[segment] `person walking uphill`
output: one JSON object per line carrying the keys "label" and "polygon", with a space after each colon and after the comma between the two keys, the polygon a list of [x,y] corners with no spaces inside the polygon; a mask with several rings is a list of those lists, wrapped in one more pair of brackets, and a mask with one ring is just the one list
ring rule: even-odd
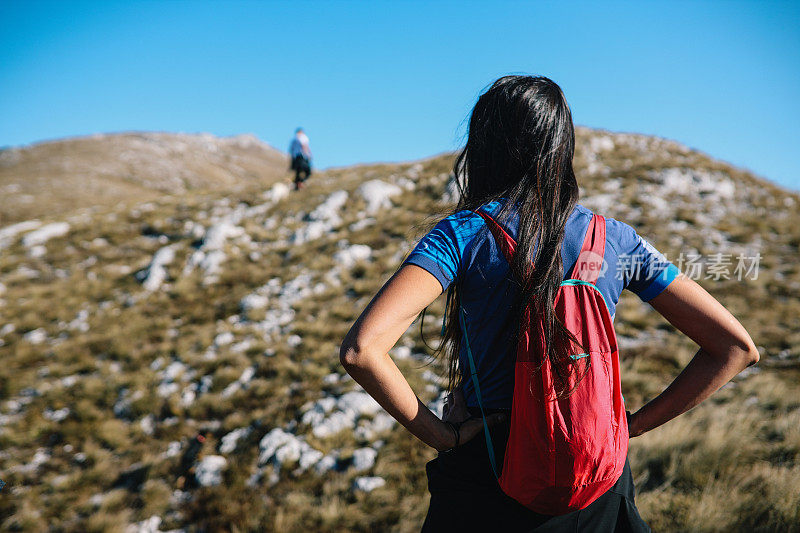
{"label": "person walking uphill", "polygon": [[[720,303],[678,269],[628,225],[578,205],[578,184],[572,165],[575,138],[571,113],[560,87],[547,77],[507,76],[499,79],[480,96],[471,114],[467,142],[453,166],[462,195],[455,209],[427,233],[360,315],[343,340],[339,360],[351,376],[412,434],[440,453],[426,465],[430,503],[422,531],[650,531],[636,509],[632,476],[627,457],[628,441],[669,421],[704,400],[759,357],[748,332]],[[665,390],[633,414],[627,413],[621,393],[619,357],[613,320],[622,289],[631,290],[701,347],[690,362]],[[387,353],[417,316],[445,290],[447,298],[442,340],[449,368],[449,392],[442,420],[421,402]]]}
{"label": "person walking uphill", "polygon": [[295,178],[294,180],[295,190],[299,190],[302,186],[303,182],[307,180],[311,174],[311,159],[312,155],[309,145],[309,140],[302,128],[298,128],[295,133],[295,137],[291,140],[289,151],[291,159],[291,165],[290,169],[295,172]]}

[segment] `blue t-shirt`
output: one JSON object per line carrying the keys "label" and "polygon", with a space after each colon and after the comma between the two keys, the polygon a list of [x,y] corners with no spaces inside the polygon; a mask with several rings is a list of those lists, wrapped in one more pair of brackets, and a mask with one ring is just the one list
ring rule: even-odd
{"label": "blue t-shirt", "polygon": [[[461,301],[485,408],[510,408],[512,402],[516,348],[516,333],[513,319],[508,321],[515,294],[509,273],[509,265],[481,217],[470,211],[461,211],[443,219],[421,239],[403,263],[417,265],[435,276],[445,291],[459,273],[461,282]],[[607,217],[604,259],[605,270],[595,284],[603,296],[613,321],[617,302],[623,289],[631,290],[646,302],[660,293],[678,275],[679,270],[629,225]],[[562,248],[565,280],[576,264],[593,212],[578,204],[568,218]],[[467,405],[473,407],[477,405],[471,380],[463,380],[463,389]],[[458,361],[462,369],[470,368],[463,342]],[[505,230],[516,240],[517,236],[516,218],[512,217]],[[481,208],[489,214],[497,214],[502,204],[493,202]]]}

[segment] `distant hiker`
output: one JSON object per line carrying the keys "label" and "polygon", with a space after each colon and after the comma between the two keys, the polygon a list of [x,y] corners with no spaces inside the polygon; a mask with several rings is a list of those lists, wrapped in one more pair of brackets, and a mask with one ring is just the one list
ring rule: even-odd
{"label": "distant hiker", "polygon": [[180,463],[178,467],[178,478],[177,483],[179,489],[183,489],[187,484],[187,479],[190,486],[194,483],[194,469],[197,458],[206,440],[206,436],[199,432],[195,437],[190,440],[188,445],[182,454],[180,459]]}
{"label": "distant hiker", "polygon": [[[627,457],[628,441],[671,420],[701,402],[760,357],[747,331],[716,299],[680,271],[626,223],[601,216],[578,204],[579,187],[572,166],[575,137],[571,113],[560,87],[546,77],[502,76],[479,98],[471,114],[467,143],[453,166],[461,194],[458,205],[425,236],[367,306],[343,340],[339,358],[350,375],[412,434],[440,453],[426,465],[430,504],[422,531],[650,531],[635,507],[633,479]],[[668,388],[633,414],[627,413],[621,393],[619,355],[612,319],[623,288],[634,292],[701,348]],[[443,421],[420,401],[387,353],[421,312],[446,290],[443,340],[450,380]]]}
{"label": "distant hiker", "polygon": [[309,140],[302,128],[298,128],[295,133],[295,137],[291,140],[289,151],[291,159],[291,168],[295,173],[295,177],[294,182],[296,191],[302,187],[303,182],[307,180],[311,174],[311,159],[312,155],[309,145]]}

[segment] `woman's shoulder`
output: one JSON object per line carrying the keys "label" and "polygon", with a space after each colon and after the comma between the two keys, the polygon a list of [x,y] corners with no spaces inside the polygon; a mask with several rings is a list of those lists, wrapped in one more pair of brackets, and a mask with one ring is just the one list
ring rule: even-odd
{"label": "woman's shoulder", "polygon": [[477,212],[478,210],[490,215],[494,215],[499,211],[501,206],[500,202],[495,201],[483,205],[475,210],[466,209],[457,211],[446,216],[437,223],[437,228],[447,228],[464,236],[475,234],[480,229],[484,222],[482,217]]}
{"label": "woman's shoulder", "polygon": [[[627,250],[638,243],[641,239],[637,231],[634,227],[627,223],[609,216],[603,215],[606,223],[606,240],[614,249],[618,253]],[[595,213],[583,205],[577,204],[574,213],[582,220],[584,228],[588,227],[588,222]]]}

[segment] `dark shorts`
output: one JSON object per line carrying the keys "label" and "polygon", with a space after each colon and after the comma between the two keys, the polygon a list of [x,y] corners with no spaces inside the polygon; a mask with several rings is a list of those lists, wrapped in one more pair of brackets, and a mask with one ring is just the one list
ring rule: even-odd
{"label": "dark shorts", "polygon": [[310,162],[305,156],[301,155],[296,155],[292,160],[290,169],[299,173],[304,172],[310,174],[311,171]]}
{"label": "dark shorts", "polygon": [[[429,509],[422,532],[472,531],[525,532],[619,532],[650,532],[649,528],[639,515],[634,502],[634,485],[627,458],[621,477],[613,487],[585,509],[559,516],[541,515],[526,508],[502,492],[491,469],[484,437],[482,432],[470,441],[448,452],[442,452],[426,465],[429,491],[431,496]],[[498,466],[503,464],[502,460],[509,429],[509,422],[491,428]]]}

